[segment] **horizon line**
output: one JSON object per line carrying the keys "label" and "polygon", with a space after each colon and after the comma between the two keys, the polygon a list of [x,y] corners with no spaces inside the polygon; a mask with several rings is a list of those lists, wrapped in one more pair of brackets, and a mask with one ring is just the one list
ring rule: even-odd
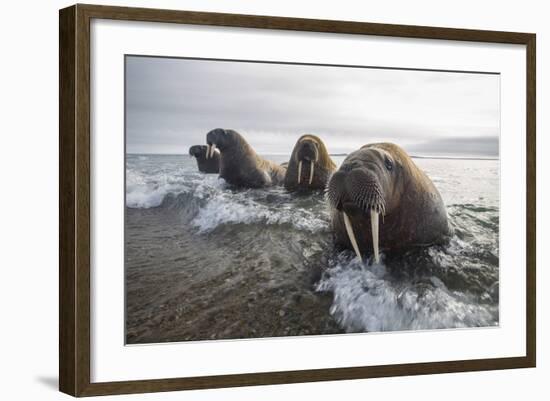
{"label": "horizon line", "polygon": [[[479,160],[496,161],[500,160],[500,157],[482,156],[475,156],[471,155],[469,156],[450,156],[440,155],[442,156],[434,155],[416,155],[408,155],[412,158],[423,159],[436,159],[459,160]],[[133,152],[126,152],[125,155],[142,156],[190,156],[186,153],[145,153],[141,152],[137,153]],[[287,155],[290,157],[291,153],[266,153],[256,152],[260,155],[284,156]],[[335,156],[340,157],[349,155],[349,153],[335,153],[333,154],[329,154],[329,156]]]}

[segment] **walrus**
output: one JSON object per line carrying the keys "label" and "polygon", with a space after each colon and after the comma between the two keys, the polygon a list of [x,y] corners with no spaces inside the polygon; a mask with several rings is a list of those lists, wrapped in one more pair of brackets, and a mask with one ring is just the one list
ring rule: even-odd
{"label": "walrus", "polygon": [[314,190],[321,189],[325,189],[328,180],[330,176],[337,167],[330,157],[323,141],[318,137],[314,135],[303,135],[297,141],[292,152],[288,165],[285,177],[284,185],[287,190],[306,190],[310,189]]}
{"label": "walrus", "polygon": [[196,158],[198,168],[200,172],[207,173],[219,173],[219,165],[220,155],[218,151],[211,152],[209,148],[205,145],[192,145],[189,150],[189,155]]}
{"label": "walrus", "polygon": [[279,185],[283,185],[286,168],[273,162],[260,157],[241,135],[236,130],[216,128],[212,130],[206,135],[207,147],[211,152],[217,149],[220,151],[220,165],[219,176],[228,183],[235,186],[249,188],[258,188]]}
{"label": "walrus", "polygon": [[[327,195],[336,245],[341,248],[353,249],[360,260],[362,254],[373,253],[375,262],[379,262],[379,248],[386,250],[446,243],[451,233],[445,206],[439,192],[425,173],[419,169],[405,151],[400,147],[391,143],[375,143],[366,145],[348,155],[338,170],[332,175],[327,186]],[[382,214],[382,227],[378,224]]]}

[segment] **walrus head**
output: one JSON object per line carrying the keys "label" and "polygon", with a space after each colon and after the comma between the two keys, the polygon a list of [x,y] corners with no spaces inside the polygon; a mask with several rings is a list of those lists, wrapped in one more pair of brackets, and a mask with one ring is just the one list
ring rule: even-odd
{"label": "walrus head", "polygon": [[404,184],[401,178],[403,166],[399,156],[390,146],[396,146],[389,144],[367,145],[348,155],[338,170],[332,176],[327,185],[327,196],[330,206],[341,214],[349,240],[360,260],[361,256],[353,226],[360,227],[368,227],[370,222],[370,234],[375,262],[379,261],[379,216],[393,213],[399,204]]}
{"label": "walrus head", "polygon": [[207,147],[206,145],[194,145],[189,148],[189,155],[196,158],[203,157],[207,156],[206,155]]}
{"label": "walrus head", "polygon": [[[309,134],[300,136],[293,149],[289,163],[289,167],[285,181],[285,185],[287,189],[308,188],[324,188],[329,175],[337,168],[329,155],[325,145],[319,137]],[[302,175],[303,168],[307,169],[304,175]]]}
{"label": "walrus head", "polygon": [[300,184],[302,170],[302,166],[304,162],[309,163],[310,168],[309,181],[310,186],[314,176],[315,163],[319,161],[320,151],[319,146],[319,141],[315,137],[308,135],[303,135],[298,141],[295,147],[294,156],[294,160],[298,167],[297,178],[297,183]]}
{"label": "walrus head", "polygon": [[216,149],[219,149],[220,152],[224,152],[229,148],[239,143],[243,142],[242,136],[235,131],[228,129],[216,128],[207,133],[206,139],[207,145],[207,158],[212,157]]}

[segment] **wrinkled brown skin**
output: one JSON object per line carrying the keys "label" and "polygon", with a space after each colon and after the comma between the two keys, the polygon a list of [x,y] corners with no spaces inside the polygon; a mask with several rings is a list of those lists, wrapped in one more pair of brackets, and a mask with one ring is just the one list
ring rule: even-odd
{"label": "wrinkled brown skin", "polygon": [[211,174],[219,174],[220,155],[218,151],[214,152],[213,156],[207,159],[206,156],[207,145],[194,145],[189,148],[189,153],[191,156],[196,158],[198,169],[201,172]]}
{"label": "wrinkled brown skin", "polygon": [[[327,183],[332,173],[336,170],[336,166],[329,155],[325,145],[321,139],[314,135],[302,135],[295,145],[290,158],[288,165],[284,183],[285,188],[290,191],[307,191],[325,189]],[[311,185],[309,185],[311,161],[315,161],[313,179]],[[302,160],[302,168],[301,172],[300,183],[298,183],[298,164]]]}
{"label": "wrinkled brown skin", "polygon": [[[350,193],[355,193],[357,199],[366,199],[370,194],[361,178],[367,177],[377,180],[381,200],[385,208],[385,216],[381,213],[379,219],[379,249],[388,251],[409,247],[426,246],[446,243],[452,231],[449,225],[446,209],[440,194],[428,176],[419,169],[403,149],[392,143],[377,143],[366,145],[347,156],[339,170],[333,175],[328,185],[327,197],[329,201],[333,231],[336,245],[340,248],[353,249],[347,234],[340,209],[346,212],[350,218],[361,254],[373,254],[370,214],[368,206],[357,206],[357,201],[352,201]],[[388,159],[392,166],[390,171],[386,166]]]}
{"label": "wrinkled brown skin", "polygon": [[274,162],[265,159],[259,156],[247,142],[244,137],[234,130],[217,128],[211,131],[207,135],[207,144],[211,145],[215,144],[220,153],[220,177],[224,179],[227,183],[238,187],[251,188],[256,188],[283,185],[286,168]]}

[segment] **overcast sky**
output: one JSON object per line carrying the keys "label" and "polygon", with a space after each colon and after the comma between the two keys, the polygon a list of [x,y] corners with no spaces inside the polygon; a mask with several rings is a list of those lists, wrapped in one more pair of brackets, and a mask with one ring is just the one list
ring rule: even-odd
{"label": "overcast sky", "polygon": [[382,141],[398,143],[413,155],[475,156],[498,157],[500,80],[499,75],[338,67],[291,65],[141,57],[126,57],[126,85],[127,153],[186,153],[191,145],[205,143],[206,132],[214,128],[231,128],[240,132],[260,154],[290,153],[298,137],[305,133],[317,134],[324,140],[331,153],[348,153],[367,143]]}

